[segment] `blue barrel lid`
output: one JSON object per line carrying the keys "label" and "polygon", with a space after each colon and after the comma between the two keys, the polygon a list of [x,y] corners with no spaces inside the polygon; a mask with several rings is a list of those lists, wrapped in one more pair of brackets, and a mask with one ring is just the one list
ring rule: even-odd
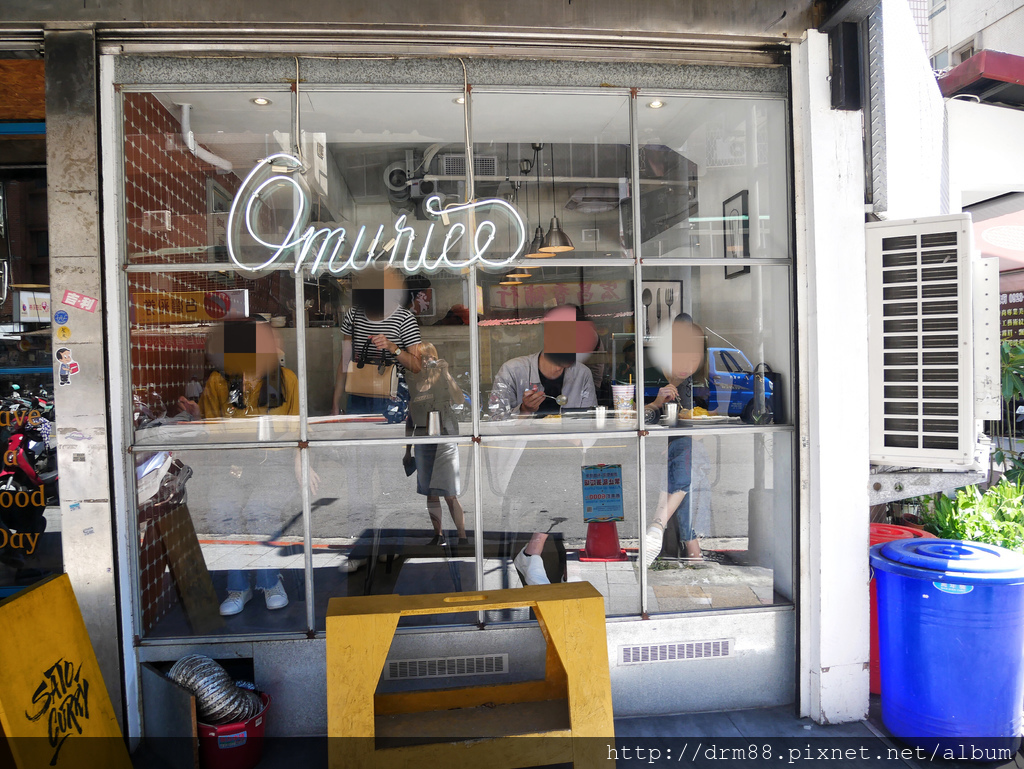
{"label": "blue barrel lid", "polygon": [[874,568],[917,578],[962,584],[997,584],[1024,583],[1024,555],[998,546],[974,542],[943,539],[907,539],[889,542],[873,546],[870,551],[871,564]]}

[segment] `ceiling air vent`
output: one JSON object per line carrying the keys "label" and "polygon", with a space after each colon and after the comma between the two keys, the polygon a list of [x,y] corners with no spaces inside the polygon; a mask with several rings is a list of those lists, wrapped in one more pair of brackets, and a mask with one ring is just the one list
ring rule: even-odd
{"label": "ceiling air vent", "polygon": [[731,656],[734,643],[734,639],[718,639],[714,640],[627,646],[620,647],[619,664],[625,665],[632,664],[718,658]]}
{"label": "ceiling air vent", "polygon": [[975,413],[972,368],[972,272],[969,217],[952,216],[867,224],[868,305],[870,318],[869,363],[871,460],[879,464],[934,467],[969,464],[973,458]]}
{"label": "ceiling air vent", "polygon": [[441,678],[503,674],[508,674],[508,654],[498,654],[496,655],[486,655],[440,658],[394,660],[387,663],[384,672],[384,680],[398,680],[432,678]]}
{"label": "ceiling air vent", "polygon": [[[441,156],[441,166],[438,174],[444,176],[466,176],[466,160],[464,154],[449,154]],[[498,176],[498,156],[474,156],[474,172],[476,176]]]}

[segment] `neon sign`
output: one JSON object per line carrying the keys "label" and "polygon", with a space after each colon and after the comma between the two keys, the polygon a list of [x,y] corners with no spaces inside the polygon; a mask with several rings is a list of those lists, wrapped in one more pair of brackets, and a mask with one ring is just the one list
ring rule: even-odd
{"label": "neon sign", "polygon": [[[515,207],[500,198],[484,199],[442,208],[440,197],[432,196],[425,200],[424,209],[431,219],[441,221],[444,231],[439,252],[431,253],[437,221],[431,221],[419,249],[414,248],[417,234],[404,213],[394,222],[394,235],[378,250],[385,237],[385,225],[380,225],[365,249],[367,227],[361,225],[351,241],[345,227],[315,227],[309,224],[311,205],[305,187],[296,177],[302,169],[301,161],[291,154],[277,153],[261,160],[245,179],[232,203],[227,225],[227,249],[229,258],[238,268],[252,272],[263,271],[294,254],[294,271],[297,275],[309,259],[311,276],[316,276],[325,270],[332,275],[365,269],[389,252],[388,265],[399,266],[409,273],[447,269],[457,270],[475,264],[494,269],[505,267],[525,252],[527,230]],[[291,190],[294,214],[286,233],[278,243],[268,239],[259,221],[270,195]],[[489,255],[499,227],[491,218],[476,221],[477,215],[485,213],[504,215],[513,229],[517,246],[506,256]],[[468,234],[471,226],[473,230],[467,256],[456,256],[451,252]],[[244,230],[254,245],[245,244],[246,251],[256,250],[257,258],[243,261],[240,250]]]}

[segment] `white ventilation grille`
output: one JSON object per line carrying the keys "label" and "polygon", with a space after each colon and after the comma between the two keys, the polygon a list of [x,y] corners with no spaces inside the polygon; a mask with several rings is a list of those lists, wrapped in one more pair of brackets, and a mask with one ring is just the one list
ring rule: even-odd
{"label": "white ventilation grille", "polygon": [[[466,176],[466,160],[464,154],[450,154],[442,156],[440,174],[444,176]],[[474,156],[473,164],[475,176],[498,176],[498,161],[497,156]]]}
{"label": "white ventilation grille", "polygon": [[961,466],[971,464],[975,442],[972,362],[970,217],[952,216],[897,222],[869,223],[866,235],[870,325],[869,356],[871,462],[892,465],[939,467],[947,465]]}
{"label": "white ventilation grille", "polygon": [[418,659],[389,661],[385,667],[384,676],[385,680],[396,680],[504,674],[508,674],[508,654],[460,657]]}
{"label": "white ventilation grille", "polygon": [[665,662],[726,657],[731,656],[734,639],[717,639],[713,640],[627,646],[620,647],[619,663],[624,665],[657,662]]}

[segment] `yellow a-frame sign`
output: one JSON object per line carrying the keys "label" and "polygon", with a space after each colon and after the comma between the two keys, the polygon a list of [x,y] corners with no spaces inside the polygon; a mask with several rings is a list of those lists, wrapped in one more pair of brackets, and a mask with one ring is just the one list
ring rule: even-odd
{"label": "yellow a-frame sign", "polygon": [[0,603],[0,625],[4,638],[0,655],[0,740],[6,738],[6,749],[0,744],[0,763],[6,755],[18,769],[53,767],[60,769],[131,769],[131,762],[76,599],[67,574],[48,578]]}

